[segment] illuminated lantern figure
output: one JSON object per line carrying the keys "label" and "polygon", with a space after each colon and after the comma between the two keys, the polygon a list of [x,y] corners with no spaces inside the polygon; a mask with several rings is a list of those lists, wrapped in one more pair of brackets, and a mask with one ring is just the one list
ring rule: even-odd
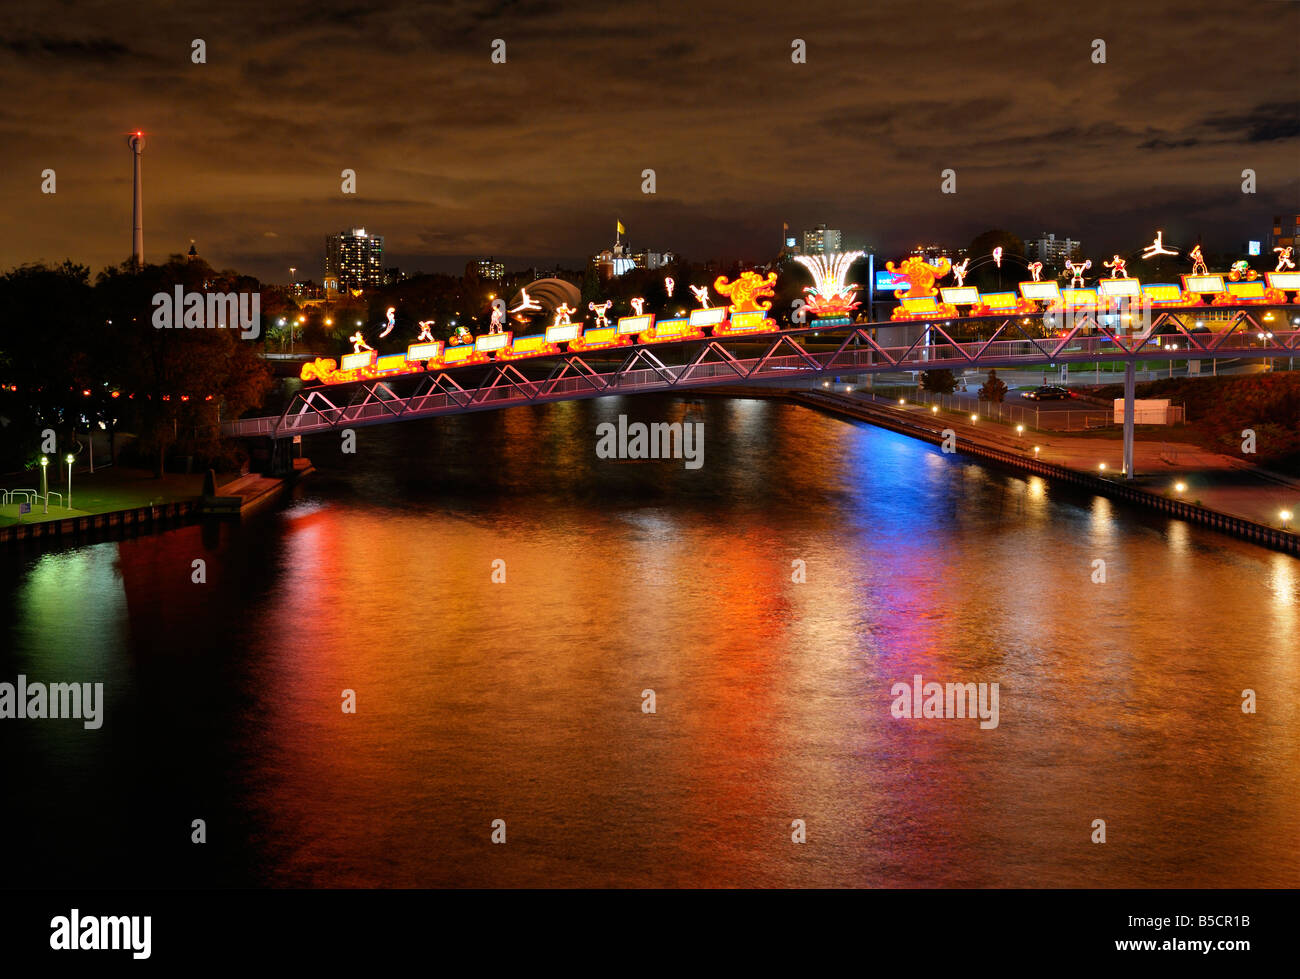
{"label": "illuminated lantern figure", "polygon": [[701,309],[706,309],[710,308],[710,300],[707,286],[700,287],[690,286],[690,290],[701,304]]}
{"label": "illuminated lantern figure", "polygon": [[1244,260],[1239,260],[1231,264],[1229,274],[1229,279],[1233,281],[1252,281],[1258,278],[1258,273],[1250,267],[1248,261]]}
{"label": "illuminated lantern figure", "polygon": [[555,311],[555,318],[553,324],[555,326],[571,324],[571,315],[576,309],[568,307],[566,303],[562,303]]}
{"label": "illuminated lantern figure", "polygon": [[1278,263],[1274,271],[1279,272],[1289,269],[1294,269],[1295,267],[1292,257],[1293,251],[1293,246],[1276,247],[1272,250],[1279,255]]}
{"label": "illuminated lantern figure", "polygon": [[953,265],[951,271],[955,278],[957,286],[960,287],[964,285],[964,279],[967,273],[970,259],[967,257],[959,264]]}
{"label": "illuminated lantern figure", "polygon": [[304,363],[300,371],[300,380],[309,381],[315,380],[327,383],[331,381],[332,377],[337,371],[337,365],[335,360],[331,359],[316,358],[313,363]]}
{"label": "illuminated lantern figure", "polygon": [[1159,230],[1151,245],[1147,246],[1142,255],[1143,259],[1148,259],[1158,255],[1166,255],[1175,256],[1179,253],[1175,250],[1168,250],[1163,247],[1162,237],[1163,231]]}
{"label": "illuminated lantern figure", "polygon": [[1028,269],[1031,273],[1032,277],[1032,281],[1036,282],[1041,281],[1041,274],[1043,267],[1043,262],[1034,262],[1028,264]]}
{"label": "illuminated lantern figure", "polygon": [[608,326],[607,311],[612,305],[612,300],[599,304],[589,301],[589,310],[596,312],[596,327],[599,328]]}
{"label": "illuminated lantern figure", "polygon": [[1201,246],[1198,244],[1188,253],[1193,263],[1192,275],[1208,275],[1208,270],[1201,250]]}
{"label": "illuminated lantern figure", "polygon": [[665,277],[664,281],[668,297],[672,298],[675,284],[673,277]]}
{"label": "illuminated lantern figure", "polygon": [[909,289],[895,291],[896,298],[920,298],[937,295],[935,282],[948,274],[953,269],[948,258],[940,258],[937,264],[929,264],[921,256],[910,256],[897,266],[892,262],[887,262],[886,269],[899,275],[908,281]]}
{"label": "illuminated lantern figure", "polygon": [[720,295],[731,299],[730,311],[735,312],[766,311],[771,309],[771,302],[759,301],[766,297],[773,296],[777,278],[777,273],[769,273],[766,278],[753,271],[742,272],[735,282],[729,282],[725,275],[715,279],[714,288]]}
{"label": "illuminated lantern figure", "polygon": [[638,316],[644,315],[644,308],[645,299],[640,297],[630,299],[630,303],[634,311],[634,314]]}
{"label": "illuminated lantern figure", "polygon": [[[794,260],[809,270],[814,282],[813,287],[805,287],[807,309],[816,317],[845,317],[860,304],[853,301],[852,297],[859,285],[845,283],[850,265],[865,253],[859,251],[828,255],[796,256]],[[947,274],[951,264],[945,259],[942,274]]]}
{"label": "illuminated lantern figure", "polygon": [[490,327],[489,334],[497,334],[503,332],[506,312],[503,306],[494,306],[491,313]]}
{"label": "illuminated lantern figure", "polygon": [[365,341],[362,333],[359,331],[348,339],[354,345],[354,353],[359,353],[363,351],[369,351],[375,349],[368,345]]}
{"label": "illuminated lantern figure", "polygon": [[420,332],[417,337],[417,342],[424,341],[433,341],[433,337],[431,331],[434,321],[419,321]]}
{"label": "illuminated lantern figure", "polygon": [[508,311],[513,314],[524,312],[540,311],[542,306],[530,297],[525,289],[521,289],[521,301],[520,305]]}
{"label": "illuminated lantern figure", "polygon": [[448,345],[463,345],[472,342],[473,338],[468,329],[463,326],[458,326],[448,341]]}
{"label": "illuminated lantern figure", "polygon": [[1081,263],[1074,262],[1067,260],[1065,263],[1067,269],[1071,274],[1071,288],[1082,288],[1084,285],[1084,272],[1091,268],[1091,259]]}
{"label": "illuminated lantern figure", "polygon": [[1111,262],[1103,262],[1104,266],[1111,270],[1112,277],[1119,278],[1129,278],[1128,274],[1126,270],[1126,260],[1115,254]]}
{"label": "illuminated lantern figure", "polygon": [[1000,270],[1003,253],[1003,248],[999,246],[993,249],[992,256],[996,265]]}
{"label": "illuminated lantern figure", "polygon": [[379,335],[381,339],[385,337],[395,328],[395,307],[388,307],[386,311],[387,322],[385,327]]}

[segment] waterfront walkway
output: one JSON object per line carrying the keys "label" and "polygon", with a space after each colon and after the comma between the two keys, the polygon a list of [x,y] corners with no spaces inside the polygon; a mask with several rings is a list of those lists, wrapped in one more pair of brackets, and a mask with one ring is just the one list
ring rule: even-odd
{"label": "waterfront walkway", "polygon": [[[1300,515],[1300,480],[1250,464],[1248,456],[1232,457],[1186,442],[1172,441],[1163,426],[1139,426],[1135,438],[1134,485],[1148,492],[1191,503],[1271,527],[1281,527],[1280,512]],[[1123,445],[1117,430],[1104,435],[1025,431],[1017,434],[1015,426],[983,418],[972,421],[969,412],[932,411],[930,406],[915,404],[899,405],[891,398],[874,397],[870,391],[845,391],[845,385],[839,385],[835,397],[889,411],[936,432],[951,428],[958,436],[958,448],[967,441],[1082,472],[1122,479]],[[1288,526],[1296,527],[1294,517]]]}

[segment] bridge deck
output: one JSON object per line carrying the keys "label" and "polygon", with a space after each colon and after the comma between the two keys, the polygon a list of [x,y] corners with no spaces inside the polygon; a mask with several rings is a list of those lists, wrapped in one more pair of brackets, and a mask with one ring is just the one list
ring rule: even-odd
{"label": "bridge deck", "polygon": [[[804,329],[615,348],[585,354],[569,353],[523,361],[501,362],[302,389],[281,415],[241,419],[222,426],[228,436],[281,438],[327,430],[565,400],[692,389],[743,381],[770,382],[846,373],[861,374],[938,369],[1014,367],[1104,360],[1118,362],[1293,357],[1300,353],[1300,329],[1274,330],[1260,307],[1189,307],[1159,311],[1142,333],[1130,336],[1099,323],[1094,315],[1080,315],[1063,336],[1043,338],[1027,328],[1043,317],[984,318],[991,332],[986,340],[956,340],[943,322],[899,321]],[[901,326],[917,327],[920,337],[908,346],[881,346],[876,338],[880,329]],[[1206,333],[1188,328],[1186,320],[1227,311],[1230,319],[1213,321],[1220,328]],[[592,367],[587,361],[608,354],[625,355],[621,363]],[[1296,305],[1268,309],[1289,311],[1281,322],[1290,326]],[[952,321],[967,329],[974,319]],[[805,349],[810,339],[818,347],[835,349]],[[1162,342],[1176,339],[1176,348]],[[755,344],[764,352],[753,356]]]}

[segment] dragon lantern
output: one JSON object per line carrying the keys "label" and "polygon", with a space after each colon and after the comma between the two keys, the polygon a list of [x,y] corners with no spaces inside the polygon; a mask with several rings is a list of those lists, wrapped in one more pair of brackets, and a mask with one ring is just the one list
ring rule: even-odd
{"label": "dragon lantern", "polygon": [[716,292],[732,301],[730,312],[765,311],[771,309],[771,302],[759,301],[766,297],[773,297],[777,278],[776,273],[769,273],[766,278],[753,271],[742,272],[735,282],[729,282],[725,276],[721,276],[716,279],[713,287]]}
{"label": "dragon lantern", "polygon": [[[897,265],[893,261],[886,263],[886,270],[907,281],[908,289],[897,289],[894,296],[899,299],[933,297],[938,293],[934,283],[951,273],[952,265],[948,258],[942,257],[933,265],[920,256],[910,256]],[[957,307],[945,303],[937,303],[935,312],[927,313],[929,317],[958,315]],[[890,318],[897,319],[910,318],[901,304],[893,310]]]}

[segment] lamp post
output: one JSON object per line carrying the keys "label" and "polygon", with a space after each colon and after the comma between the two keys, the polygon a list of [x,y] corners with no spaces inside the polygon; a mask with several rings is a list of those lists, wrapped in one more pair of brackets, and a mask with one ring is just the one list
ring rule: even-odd
{"label": "lamp post", "polygon": [[[1261,341],[1262,345],[1266,347],[1273,338],[1272,332],[1265,331],[1257,334],[1258,337]],[[1266,369],[1271,369],[1271,358],[1266,358],[1265,361]]]}
{"label": "lamp post", "polygon": [[68,472],[67,499],[66,504],[68,509],[71,510],[71,487],[72,467],[74,460],[74,456],[70,453],[66,456],[66,460],[68,467]]}
{"label": "lamp post", "polygon": [[1292,514],[1290,511],[1284,510],[1279,513],[1283,530],[1287,530],[1289,521],[1291,520]]}
{"label": "lamp post", "polygon": [[43,455],[40,460],[42,484],[42,493],[44,504],[43,513],[48,515],[48,490],[47,477],[48,457]]}

